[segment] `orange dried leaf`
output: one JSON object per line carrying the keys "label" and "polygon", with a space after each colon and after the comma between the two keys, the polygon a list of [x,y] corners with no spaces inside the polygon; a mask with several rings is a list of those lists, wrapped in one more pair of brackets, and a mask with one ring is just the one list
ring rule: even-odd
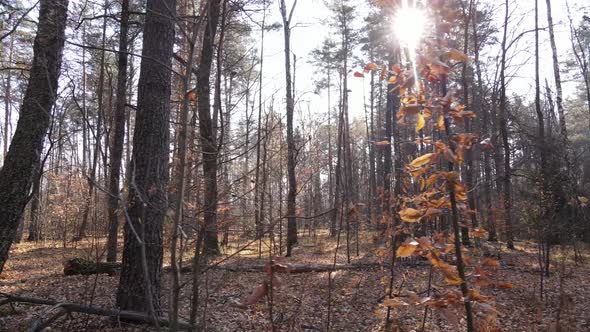
{"label": "orange dried leaf", "polygon": [[403,221],[408,222],[418,222],[422,216],[422,212],[419,210],[411,208],[406,208],[398,212],[400,216],[400,217]]}
{"label": "orange dried leaf", "polygon": [[423,166],[431,162],[437,157],[437,153],[427,153],[413,160],[409,165],[414,168],[422,167]]}
{"label": "orange dried leaf", "polygon": [[422,114],[418,114],[418,117],[415,129],[416,129],[416,132],[418,132],[424,128],[425,124],[425,119],[423,115]]}
{"label": "orange dried leaf", "polygon": [[395,307],[404,306],[408,306],[408,304],[407,303],[402,301],[398,298],[393,298],[389,299],[386,299],[383,304],[384,306],[389,307]]}
{"label": "orange dried leaf", "polygon": [[499,262],[497,260],[489,258],[488,258],[484,260],[483,265],[492,267],[496,267],[499,266]]}
{"label": "orange dried leaf", "polygon": [[379,67],[374,63],[369,63],[365,65],[364,69],[366,72],[371,71],[375,71],[379,70]]}
{"label": "orange dried leaf", "polygon": [[450,49],[445,55],[449,60],[453,60],[459,62],[464,62],[468,60],[468,56],[464,53],[456,49]]}
{"label": "orange dried leaf", "polygon": [[402,244],[404,245],[400,245],[396,251],[396,255],[399,257],[408,257],[412,255],[417,247],[417,245],[411,244]]}
{"label": "orange dried leaf", "polygon": [[391,143],[387,140],[383,140],[383,141],[374,142],[374,145],[377,146],[389,146],[390,144]]}

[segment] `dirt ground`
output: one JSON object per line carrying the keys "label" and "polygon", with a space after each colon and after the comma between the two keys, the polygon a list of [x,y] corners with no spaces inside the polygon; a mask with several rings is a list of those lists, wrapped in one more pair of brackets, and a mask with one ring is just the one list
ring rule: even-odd
{"label": "dirt ground", "polygon": [[[481,288],[480,294],[493,297],[497,312],[497,331],[558,331],[557,316],[561,331],[590,331],[590,275],[588,250],[584,248],[582,261],[575,264],[572,249],[554,249],[554,271],[545,284],[546,295],[541,302],[539,295],[539,277],[535,244],[518,242],[516,251],[500,250],[500,263],[494,278],[510,284],[512,288]],[[385,311],[383,302],[390,273],[388,268],[345,270],[332,273],[332,291],[329,292],[328,273],[280,274],[282,285],[273,291],[272,315],[276,331],[325,331],[330,301],[330,331],[384,331]],[[63,261],[73,257],[96,257],[103,245],[103,240],[77,242],[77,248],[63,248],[60,242],[29,243],[25,242],[13,245],[8,263],[0,278],[0,292],[112,308],[114,304],[119,275],[63,276]],[[252,272],[231,272],[219,269],[210,269],[203,278],[200,316],[206,331],[271,331],[269,304],[265,300],[244,309],[235,304],[265,279],[264,273]],[[153,328],[116,322],[104,317],[81,314],[73,314],[61,318],[52,324],[51,331],[145,331]],[[33,320],[49,311],[51,306],[16,304],[0,306],[0,331],[25,331]],[[415,266],[409,263],[399,264],[395,271],[394,289],[402,294],[405,290],[426,295],[430,269],[426,262],[420,262]],[[288,263],[320,264],[333,262],[335,242],[325,236],[314,240],[305,237]],[[425,306],[407,305],[392,308],[392,331],[421,331]],[[451,331],[459,329],[440,312],[428,310],[424,331]],[[250,248],[227,260],[222,264],[244,264],[268,262],[268,253],[258,260],[257,243]],[[181,316],[188,318],[190,310],[191,277],[190,273],[182,275],[181,282],[186,283],[181,292]],[[359,256],[352,255],[352,262],[373,262],[377,258],[375,245],[365,245],[360,248]],[[170,281],[169,274],[164,274],[161,298],[162,308],[167,308]],[[434,272],[433,293],[437,288],[448,287]],[[344,249],[339,248],[338,263],[346,263]],[[473,249],[476,259],[478,249]],[[465,326],[462,319],[458,325]]]}

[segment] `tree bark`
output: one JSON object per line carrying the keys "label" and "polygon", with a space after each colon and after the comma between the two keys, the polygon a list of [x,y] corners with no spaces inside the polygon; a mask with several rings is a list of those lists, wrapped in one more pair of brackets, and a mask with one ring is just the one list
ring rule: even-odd
{"label": "tree bark", "polygon": [[287,227],[287,257],[291,256],[293,247],[298,243],[297,234],[296,203],[297,187],[295,171],[296,165],[296,157],[297,153],[294,138],[293,126],[294,102],[291,74],[291,62],[290,57],[291,51],[290,47],[291,21],[297,0],[294,0],[291,8],[288,13],[285,0],[280,0],[280,9],[283,23],[284,39],[285,69],[286,95],[287,131],[288,161],[287,165],[288,177],[288,186],[287,209],[288,220]]}
{"label": "tree bark", "polygon": [[218,155],[215,128],[211,114],[210,95],[210,78],[213,59],[215,37],[217,29],[220,14],[221,0],[210,0],[208,4],[207,13],[207,20],[203,38],[203,43],[199,68],[198,67],[197,85],[199,125],[203,159],[204,195],[203,203],[205,231],[204,238],[204,251],[208,254],[215,254],[219,253],[217,233],[217,208],[218,202],[217,179],[217,163]]}
{"label": "tree bark", "polygon": [[109,179],[109,188],[110,196],[108,200],[108,210],[109,226],[107,244],[107,262],[115,262],[117,259],[117,240],[119,219],[117,211],[119,206],[119,195],[120,191],[119,184],[121,171],[124,141],[125,137],[125,106],[127,98],[126,92],[127,88],[127,68],[128,58],[127,54],[128,42],[129,0],[122,0],[121,15],[119,38],[118,68],[117,79],[116,106],[113,124],[113,135],[111,145],[111,155]]}
{"label": "tree bark", "polygon": [[[465,150],[465,183],[468,199],[469,208],[475,211],[475,188],[473,186],[474,171],[473,173],[473,149],[471,148]],[[468,4],[468,8],[463,8],[464,24],[464,45],[463,52],[467,55],[469,43],[469,23],[472,17],[473,9],[473,0],[470,0]],[[468,63],[464,60],[462,67],[462,72],[461,76],[463,93],[463,102],[467,109],[471,109],[473,105],[469,101]],[[461,232],[462,244],[467,246],[470,245],[469,230],[467,227],[462,227]],[[470,117],[464,117],[464,121],[465,133],[469,135],[472,131],[472,125]],[[477,227],[477,214],[474,212],[471,216],[472,227]]]}
{"label": "tree bark", "polygon": [[42,172],[42,166],[38,174],[35,175],[35,181],[33,184],[33,188],[30,205],[30,221],[28,229],[28,234],[27,241],[39,241],[42,235],[41,228],[41,224],[39,216],[39,210],[41,199]]}
{"label": "tree bark", "polygon": [[58,81],[61,66],[68,0],[41,0],[40,5],[38,29],[33,48],[34,54],[27,88],[24,96],[17,127],[3,166],[0,170],[0,233],[2,237],[0,241],[0,274],[8,257],[10,247],[15,238],[19,219],[26,205],[34,174],[39,171],[44,138],[50,123],[51,111],[56,98]]}
{"label": "tree bark", "polygon": [[[552,53],[553,67],[554,76],[556,88],[556,104],[559,117],[559,122],[561,137],[565,145],[568,143],[568,138],[565,115],[563,104],[563,96],[560,74],[559,64],[554,32],[552,15],[551,10],[551,0],[546,0],[547,14],[548,28]],[[566,154],[566,161],[568,164],[569,169],[569,156],[567,153],[567,146],[564,146]]]}
{"label": "tree bark", "polygon": [[148,0],[144,29],[141,68],[138,87],[138,100],[135,130],[133,141],[133,153],[130,169],[129,200],[127,209],[129,217],[124,228],[124,247],[121,276],[117,296],[117,304],[121,309],[148,312],[155,317],[160,311],[159,296],[163,255],[162,230],[168,204],[166,195],[168,179],[170,99],[171,93],[171,75],[170,71],[174,40],[174,24],[176,0]]}

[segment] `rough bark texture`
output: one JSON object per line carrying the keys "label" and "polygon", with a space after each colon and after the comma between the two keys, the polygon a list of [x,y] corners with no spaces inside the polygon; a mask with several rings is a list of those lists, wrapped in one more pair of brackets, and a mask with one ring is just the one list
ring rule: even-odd
{"label": "rough bark texture", "polygon": [[121,277],[117,295],[117,305],[123,310],[152,311],[159,312],[159,298],[161,270],[163,256],[162,231],[167,205],[166,193],[168,181],[169,129],[171,82],[171,62],[174,38],[174,20],[176,0],[148,0],[144,28],[141,70],[138,87],[138,101],[130,175],[128,211],[129,219],[124,228],[125,235]]}
{"label": "rough bark texture", "polygon": [[218,203],[217,180],[217,163],[218,155],[216,137],[214,130],[216,124],[212,122],[210,96],[210,78],[213,59],[215,37],[219,20],[221,0],[211,0],[208,5],[207,12],[207,21],[204,33],[201,55],[201,61],[198,69],[197,82],[198,108],[200,136],[202,147],[204,184],[204,221],[205,225],[204,246],[204,252],[216,255],[219,251],[217,233],[217,207]]}
{"label": "rough bark texture", "polygon": [[295,147],[293,127],[294,103],[293,91],[291,75],[290,48],[290,35],[291,29],[290,25],[293,12],[296,4],[296,0],[288,13],[287,8],[284,0],[280,1],[280,9],[283,21],[284,39],[285,69],[286,95],[287,138],[288,154],[288,160],[287,164],[288,174],[288,186],[287,209],[288,220],[287,229],[287,257],[291,255],[293,246],[298,243],[297,234],[296,209],[296,202],[297,188],[295,171],[296,163],[296,156],[297,152]]}
{"label": "rough bark texture", "polygon": [[33,180],[39,169],[43,143],[50,121],[51,110],[55,101],[60,70],[64,40],[68,0],[41,0],[40,5],[38,29],[34,44],[34,55],[28,84],[23,101],[16,130],[0,174],[0,274],[8,257],[9,249],[16,236],[19,219],[26,205]]}
{"label": "rough bark texture", "polygon": [[[28,234],[27,241],[37,241],[41,239],[41,222],[39,216],[40,199],[41,187],[42,179],[40,175],[36,173],[35,177],[35,181],[33,184],[33,188],[30,205],[30,221],[28,229]],[[42,173],[42,170],[39,172]]]}
{"label": "rough bark texture", "polygon": [[113,135],[111,145],[111,157],[109,179],[109,190],[110,194],[108,204],[108,209],[109,227],[107,243],[107,262],[115,262],[117,258],[117,237],[119,218],[117,212],[119,204],[119,185],[122,160],[125,131],[125,111],[127,79],[127,64],[128,60],[127,53],[128,40],[129,0],[122,0],[121,16],[119,42],[116,107],[113,124]]}

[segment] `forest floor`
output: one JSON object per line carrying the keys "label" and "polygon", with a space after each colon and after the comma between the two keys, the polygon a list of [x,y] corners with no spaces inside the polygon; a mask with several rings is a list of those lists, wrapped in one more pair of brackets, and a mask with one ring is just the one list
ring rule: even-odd
{"label": "forest floor", "polygon": [[[481,294],[494,297],[499,331],[557,331],[557,316],[562,331],[590,331],[590,266],[590,250],[583,249],[582,262],[574,263],[572,249],[554,249],[552,274],[545,282],[545,295],[542,301],[539,297],[539,276],[535,243],[517,242],[514,252],[498,246],[500,258],[495,277],[502,282],[510,283],[512,288],[480,289]],[[64,276],[62,262],[73,257],[92,257],[103,244],[102,240],[78,242],[76,248],[63,248],[60,242],[29,243],[25,242],[13,245],[8,262],[0,279],[0,292],[113,308],[119,279],[118,275]],[[205,273],[202,295],[207,298],[206,307],[201,310],[208,331],[261,331],[270,330],[268,301],[263,300],[244,309],[235,304],[265,279],[263,272],[232,272],[220,269],[212,269]],[[344,270],[332,273],[331,312],[331,331],[383,331],[386,308],[382,306],[390,272],[388,268],[375,269]],[[293,274],[281,274],[282,286],[273,291],[273,312],[275,331],[325,331],[328,311],[329,284],[327,271]],[[65,331],[97,330],[104,331],[144,331],[145,327],[115,323],[104,317],[74,314],[53,322],[52,330]],[[315,239],[303,238],[288,263],[325,264],[334,262],[335,241],[324,236]],[[48,311],[50,307],[25,304],[0,306],[0,331],[25,331],[32,320]],[[430,268],[424,261],[414,266],[403,264],[395,269],[395,288],[423,293],[427,290]],[[392,331],[421,331],[425,307],[410,305],[392,308],[393,326]],[[228,259],[223,264],[253,264],[268,262],[268,253],[258,260],[257,243]],[[440,312],[428,311],[424,331],[452,331],[458,329]],[[376,245],[368,244],[361,246],[358,258],[352,245],[352,262],[376,262]],[[181,316],[189,317],[191,286],[186,286],[181,291]],[[165,273],[163,280],[162,307],[167,307],[170,275]],[[347,263],[342,246],[337,259],[338,263]],[[433,287],[446,287],[435,273]],[[182,281],[190,285],[191,274],[182,274]],[[371,243],[368,234],[361,242]],[[227,254],[217,259],[227,259]],[[473,249],[475,258],[478,250]]]}

